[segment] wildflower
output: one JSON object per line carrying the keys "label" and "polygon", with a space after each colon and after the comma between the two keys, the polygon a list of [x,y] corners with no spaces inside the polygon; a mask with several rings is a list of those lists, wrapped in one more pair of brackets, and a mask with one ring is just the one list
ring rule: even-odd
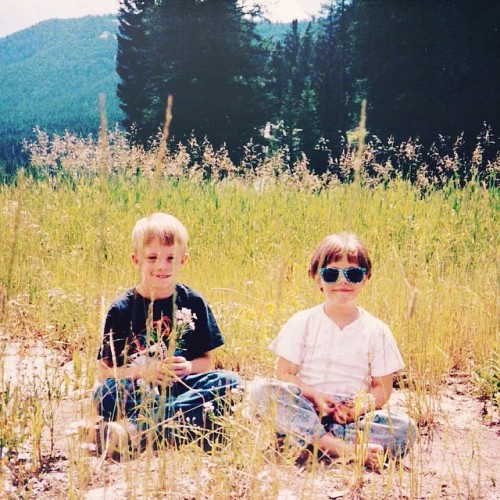
{"label": "wildflower", "polygon": [[[173,326],[169,316],[163,316],[158,320],[151,322],[150,330],[143,334],[139,335],[133,334],[131,341],[132,353],[128,358],[130,365],[144,366],[153,360],[161,360],[166,359],[169,355],[169,342],[172,337],[175,339],[175,348],[173,352],[182,350],[184,334],[188,331],[195,330],[195,322],[197,315],[187,308],[182,308],[175,311]],[[140,386],[151,387],[156,393],[158,388],[153,388],[153,384],[146,384],[141,378],[138,382]]]}
{"label": "wildflower", "polygon": [[[133,336],[131,344],[136,352],[129,357],[130,363],[144,365],[148,358],[164,359],[167,354],[167,346],[173,330],[170,320],[168,316],[164,316],[158,320],[153,322],[151,330],[145,335]],[[197,317],[189,308],[183,308],[175,311],[175,346],[176,350],[182,350],[182,342],[184,334],[188,331],[195,330],[195,321]]]}
{"label": "wildflower", "polygon": [[190,309],[186,308],[182,308],[177,310],[175,315],[176,321],[177,329],[181,331],[195,330],[195,324],[194,322],[197,318],[196,314],[191,311]]}
{"label": "wildflower", "polygon": [[214,411],[214,407],[213,402],[207,402],[203,403],[203,408],[205,412],[209,413]]}

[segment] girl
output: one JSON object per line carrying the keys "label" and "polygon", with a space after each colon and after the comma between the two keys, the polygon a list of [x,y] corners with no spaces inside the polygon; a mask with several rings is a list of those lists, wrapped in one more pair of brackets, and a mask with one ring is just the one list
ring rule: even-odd
{"label": "girl", "polygon": [[372,265],[365,247],[355,234],[345,232],[326,237],[317,247],[311,259],[308,273],[324,298],[324,303],[297,313],[289,319],[270,346],[276,357],[275,373],[277,380],[262,380],[254,384],[250,394],[253,408],[260,416],[273,415],[277,432],[288,435],[302,443],[312,444],[329,456],[354,459],[361,448],[364,463],[371,468],[378,468],[384,455],[403,456],[416,438],[415,427],[407,416],[381,410],[391,396],[394,374],[403,368],[404,364],[390,329],[387,325],[357,305],[357,298],[371,275]]}

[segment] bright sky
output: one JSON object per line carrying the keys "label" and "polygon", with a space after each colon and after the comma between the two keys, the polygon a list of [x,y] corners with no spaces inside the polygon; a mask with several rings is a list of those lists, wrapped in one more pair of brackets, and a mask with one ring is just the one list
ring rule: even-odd
{"label": "bright sky", "polygon": [[[99,15],[118,12],[119,0],[0,0],[0,38],[4,36],[31,26],[41,21],[53,18],[69,18],[82,17],[88,15]],[[261,0],[269,13],[269,17],[274,21],[289,22],[295,18],[300,19],[307,18],[318,13],[321,5],[326,0]]]}

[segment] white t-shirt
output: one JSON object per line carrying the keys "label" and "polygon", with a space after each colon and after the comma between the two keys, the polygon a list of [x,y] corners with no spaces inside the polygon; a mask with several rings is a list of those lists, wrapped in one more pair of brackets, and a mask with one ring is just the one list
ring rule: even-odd
{"label": "white t-shirt", "polygon": [[270,349],[277,355],[299,366],[298,379],[318,390],[332,395],[351,396],[363,390],[368,391],[371,384],[371,377],[380,377],[394,373],[403,368],[404,363],[393,336],[389,328],[386,324],[363,309],[359,307],[360,317],[342,330],[324,313],[324,303],[302,311],[291,317],[270,345]]}

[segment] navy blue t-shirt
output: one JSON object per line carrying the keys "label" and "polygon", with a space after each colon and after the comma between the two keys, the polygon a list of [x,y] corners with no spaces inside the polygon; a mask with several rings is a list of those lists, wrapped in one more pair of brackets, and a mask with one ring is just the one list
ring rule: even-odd
{"label": "navy blue t-shirt", "polygon": [[126,291],[112,303],[108,311],[105,323],[101,347],[98,353],[98,359],[104,359],[109,366],[123,366],[132,357],[160,339],[164,347],[168,346],[169,338],[174,322],[174,315],[173,298],[175,295],[175,311],[182,316],[191,318],[192,322],[182,324],[182,319],[175,319],[176,331],[180,333],[180,338],[176,344],[175,355],[184,357],[188,360],[192,360],[224,344],[222,336],[211,310],[203,297],[197,292],[182,284],[177,284],[174,296],[168,298],[151,301],[138,293],[135,288]]}

